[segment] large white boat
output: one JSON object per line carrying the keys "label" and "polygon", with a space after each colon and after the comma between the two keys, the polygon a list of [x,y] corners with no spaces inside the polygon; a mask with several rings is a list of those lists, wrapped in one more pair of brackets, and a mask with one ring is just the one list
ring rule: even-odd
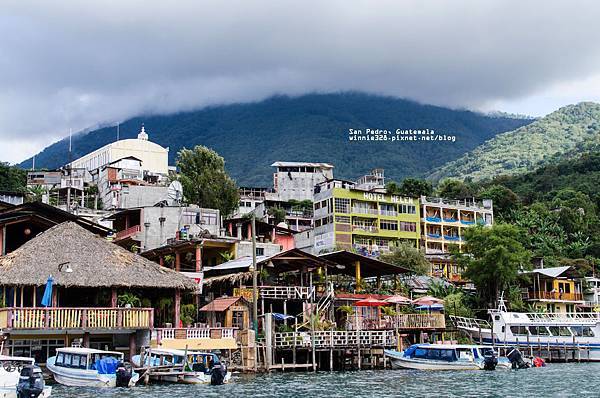
{"label": "large white boat", "polygon": [[[217,379],[219,383],[228,383],[231,377],[231,372],[228,372],[216,354],[197,351],[189,351],[174,349],[147,349],[145,355],[144,366],[141,366],[141,358],[139,354],[132,357],[132,363],[138,367],[144,367],[148,366],[156,368],[151,373],[151,379],[164,382],[191,384],[206,384],[215,383]],[[220,373],[213,378],[213,372],[218,372]]]}
{"label": "large white boat", "polygon": [[139,380],[139,375],[125,366],[123,353],[85,348],[73,347],[57,348],[57,355],[49,358],[46,364],[48,370],[53,374],[55,381],[61,384],[69,386],[94,387],[100,387],[133,386]]}
{"label": "large white boat", "polygon": [[572,349],[576,347],[585,348],[589,354],[589,361],[600,361],[600,313],[530,313],[508,312],[502,297],[497,309],[488,311],[491,317],[491,321],[486,320],[453,316],[450,317],[457,328],[466,332],[473,340],[484,344],[508,347],[512,346],[521,348],[528,347],[536,348],[553,347],[564,347]]}
{"label": "large white boat", "polygon": [[486,359],[489,361],[497,360],[494,365],[488,368],[493,369],[497,366],[501,368],[510,368],[511,364],[506,358],[499,358],[490,346],[470,345],[446,344],[415,344],[403,351],[385,350],[385,355],[390,359],[391,363],[392,369],[442,370],[481,370],[486,368]]}
{"label": "large white boat", "polygon": [[[20,380],[20,374],[23,367],[29,365],[33,366],[35,361],[34,358],[9,356],[0,355],[0,398],[17,397],[17,385]],[[45,398],[51,396],[51,387],[48,386],[43,388],[40,398]]]}

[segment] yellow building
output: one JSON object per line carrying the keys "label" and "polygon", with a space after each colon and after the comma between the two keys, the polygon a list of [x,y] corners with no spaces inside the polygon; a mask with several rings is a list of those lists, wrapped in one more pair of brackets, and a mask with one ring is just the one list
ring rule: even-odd
{"label": "yellow building", "polygon": [[314,204],[314,253],[320,253],[337,249],[356,249],[360,254],[375,255],[388,251],[400,241],[410,242],[414,247],[419,247],[420,226],[419,205],[418,199],[387,194],[378,190],[367,190],[359,189],[355,183],[341,180],[330,180],[319,184],[315,187]]}
{"label": "yellow building", "polygon": [[572,267],[567,266],[559,267],[536,269],[527,273],[530,277],[531,281],[527,286],[523,288],[523,296],[526,302],[530,303],[536,308],[543,311],[551,313],[574,313],[576,305],[584,304],[584,300],[580,282],[575,280]]}
{"label": "yellow building", "polygon": [[[136,139],[126,139],[117,141],[106,145],[71,162],[71,167],[75,169],[84,169],[89,172],[97,169],[117,160],[127,158],[132,156],[142,161],[142,171],[160,175],[168,176],[168,159],[169,149],[161,146],[148,140],[148,136],[143,125]],[[92,177],[88,175],[88,179]]]}

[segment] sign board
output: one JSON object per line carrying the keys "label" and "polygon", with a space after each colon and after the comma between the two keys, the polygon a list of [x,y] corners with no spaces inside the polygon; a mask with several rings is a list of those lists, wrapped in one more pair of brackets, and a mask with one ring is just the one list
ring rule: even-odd
{"label": "sign board", "polygon": [[174,338],[177,339],[187,339],[187,333],[186,329],[175,329],[174,334]]}
{"label": "sign board", "polygon": [[[253,303],[253,289],[251,288],[234,288],[233,296],[238,297],[242,297],[248,301]],[[259,295],[260,297],[260,292]]]}

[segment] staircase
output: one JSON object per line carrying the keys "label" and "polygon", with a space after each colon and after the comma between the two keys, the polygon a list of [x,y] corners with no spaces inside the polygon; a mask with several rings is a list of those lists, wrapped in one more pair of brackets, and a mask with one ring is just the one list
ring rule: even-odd
{"label": "staircase", "polygon": [[[332,319],[331,312],[328,313],[328,311],[333,310],[333,302],[335,295],[334,290],[333,283],[329,283],[327,286],[326,294],[322,296],[316,304],[316,307],[314,313],[319,321],[329,318]],[[308,320],[296,325],[296,330],[301,328],[305,328],[309,327],[311,318],[313,314],[312,313]],[[297,315],[297,317],[304,315],[304,312]]]}

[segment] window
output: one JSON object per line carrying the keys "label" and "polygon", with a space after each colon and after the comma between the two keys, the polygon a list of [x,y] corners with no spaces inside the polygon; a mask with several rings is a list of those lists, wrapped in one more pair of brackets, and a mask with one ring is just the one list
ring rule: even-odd
{"label": "window", "polygon": [[320,202],[315,202],[314,205],[314,210],[316,210],[320,209],[321,205],[320,206]]}
{"label": "window", "polygon": [[335,199],[335,212],[340,213],[350,213],[350,199],[336,198]]}
{"label": "window", "polygon": [[549,336],[550,334],[546,327],[542,326],[529,326],[529,331],[531,335],[536,336]]}
{"label": "window", "polygon": [[258,247],[256,249],[256,255],[259,256],[263,256],[264,254],[264,248]]}
{"label": "window", "polygon": [[416,232],[416,223],[414,222],[400,222],[400,231],[409,232]]}
{"label": "window", "polygon": [[414,205],[402,204],[399,207],[399,212],[405,214],[416,214],[416,208]]}
{"label": "window", "polygon": [[215,213],[202,213],[201,216],[202,220],[202,224],[207,225],[217,225],[217,214]]}
{"label": "window", "polygon": [[398,223],[397,221],[393,221],[384,220],[380,221],[380,227],[382,230],[386,230],[397,231],[398,229]]}
{"label": "window", "polygon": [[351,222],[351,221],[350,217],[346,216],[335,216],[335,219],[337,223],[350,224]]}
{"label": "window", "polygon": [[571,336],[571,334],[568,328],[563,326],[550,326],[549,329],[552,335],[555,336]]}
{"label": "window", "polygon": [[59,366],[63,364],[64,360],[64,354],[62,353],[58,353],[57,358],[56,356],[55,364]]}
{"label": "window", "polygon": [[575,336],[582,337],[594,337],[594,333],[591,327],[585,326],[573,326],[572,325],[571,330]]}
{"label": "window", "polygon": [[510,330],[513,335],[522,335],[526,336],[528,334],[527,332],[527,328],[524,326],[510,326]]}

